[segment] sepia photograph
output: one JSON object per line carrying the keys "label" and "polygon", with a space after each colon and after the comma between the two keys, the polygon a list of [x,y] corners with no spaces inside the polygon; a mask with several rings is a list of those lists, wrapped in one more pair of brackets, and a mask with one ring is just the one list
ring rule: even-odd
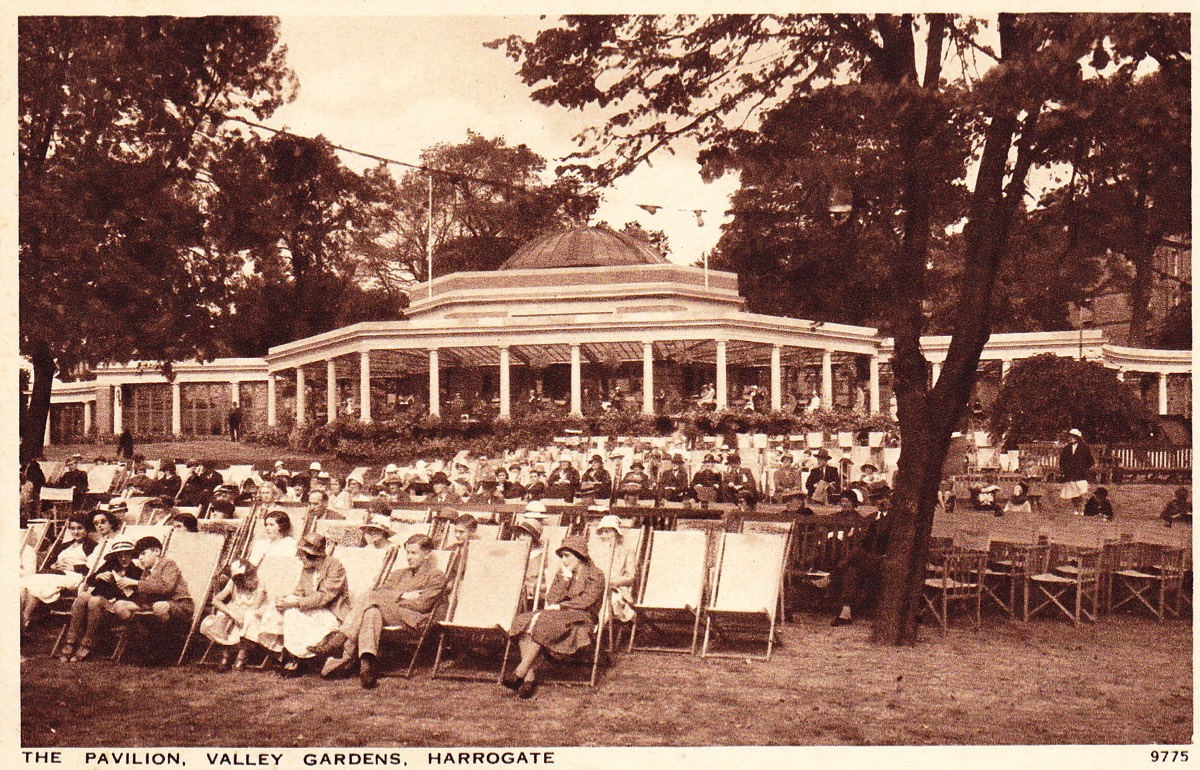
{"label": "sepia photograph", "polygon": [[1191,23],[1190,13],[821,12],[562,15],[515,7],[471,15],[449,5],[421,15],[369,14],[143,15],[154,8],[106,6],[115,15],[47,15],[30,5],[8,18],[16,126],[16,245],[20,487],[13,604],[19,606],[19,743],[8,754],[23,767],[467,765],[670,766],[740,763],[907,766],[964,746],[966,766],[1043,766],[1056,748],[1073,747],[1058,767],[1122,756],[1137,766],[1186,764],[1194,735],[1192,600]]}

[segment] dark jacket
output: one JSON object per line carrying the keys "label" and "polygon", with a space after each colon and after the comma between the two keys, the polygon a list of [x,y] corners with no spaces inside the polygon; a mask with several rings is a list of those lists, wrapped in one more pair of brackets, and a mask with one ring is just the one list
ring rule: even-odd
{"label": "dark jacket", "polygon": [[1060,452],[1059,463],[1059,470],[1063,481],[1075,481],[1086,480],[1088,472],[1094,464],[1093,456],[1087,444],[1080,440],[1072,452],[1072,445],[1068,443]]}

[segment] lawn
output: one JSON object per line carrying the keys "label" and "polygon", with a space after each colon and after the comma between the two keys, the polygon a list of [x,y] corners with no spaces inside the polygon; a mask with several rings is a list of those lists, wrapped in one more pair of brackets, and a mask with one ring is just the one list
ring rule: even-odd
{"label": "lawn", "polygon": [[1161,623],[1135,616],[1104,616],[1099,624],[1080,627],[1049,619],[1023,623],[988,616],[978,633],[965,625],[944,632],[927,628],[916,647],[892,648],[869,644],[869,622],[833,629],[824,615],[802,614],[782,629],[782,644],[767,662],[647,653],[621,653],[596,688],[543,686],[532,701],[520,701],[495,684],[429,679],[425,664],[411,681],[389,675],[375,691],[363,691],[356,680],[282,679],[267,671],[225,673],[202,666],[151,668],[134,662],[65,664],[45,656],[52,641],[47,628],[21,665],[22,743],[26,747],[93,746],[571,746],[1175,744],[1192,742],[1192,630],[1190,620]]}

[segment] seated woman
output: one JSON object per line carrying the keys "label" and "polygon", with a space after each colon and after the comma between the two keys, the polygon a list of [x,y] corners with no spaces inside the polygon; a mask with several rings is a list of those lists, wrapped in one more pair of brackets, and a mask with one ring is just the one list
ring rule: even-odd
{"label": "seated woman", "polygon": [[199,632],[215,643],[224,647],[220,665],[224,670],[230,668],[233,652],[237,650],[236,661],[232,663],[233,670],[244,670],[251,642],[257,641],[252,629],[256,627],[255,620],[267,603],[265,587],[259,582],[256,567],[246,559],[237,559],[230,567],[230,579],[212,600],[215,611],[201,622]]}
{"label": "seated woman", "polygon": [[295,591],[276,600],[275,609],[282,614],[282,631],[285,656],[282,676],[295,677],[301,674],[298,660],[313,657],[311,649],[337,628],[349,612],[350,602],[347,593],[347,579],[344,567],[335,557],[327,555],[327,542],[324,534],[314,533],[304,537],[296,547],[297,556],[302,560],[302,571]]}
{"label": "seated woman", "polygon": [[579,536],[567,536],[556,552],[563,563],[547,592],[545,607],[535,612],[520,613],[515,620],[509,635],[517,638],[521,659],[514,672],[514,678],[504,679],[503,685],[525,699],[532,697],[536,690],[536,671],[545,652],[557,656],[569,656],[593,642],[593,632],[604,595],[604,576],[591,564],[586,540]]}
{"label": "seated woman", "polygon": [[605,577],[607,586],[610,591],[610,599],[613,615],[617,619],[623,622],[630,622],[634,619],[633,600],[633,588],[636,578],[637,559],[633,549],[624,542],[620,529],[620,521],[618,517],[610,514],[601,518],[597,524],[596,533],[598,540],[595,552],[592,556],[592,563]]}
{"label": "seated woman", "polygon": [[632,506],[637,505],[639,500],[652,498],[651,480],[644,470],[644,464],[640,461],[635,461],[628,472],[622,477],[619,487],[619,492],[626,505]]}
{"label": "seated woman", "polygon": [[1025,481],[1021,481],[1014,484],[1013,493],[1005,504],[1003,511],[1006,514],[1027,514],[1032,513],[1031,501],[1029,497],[1029,490],[1028,485]]}
{"label": "seated woman", "polygon": [[99,545],[112,536],[122,527],[122,521],[113,511],[97,509],[90,514],[92,524],[89,537]]}
{"label": "seated woman", "polygon": [[79,591],[73,603],[65,641],[58,658],[63,661],[80,662],[87,660],[98,638],[101,626],[112,612],[113,605],[117,599],[127,599],[133,595],[142,571],[134,561],[134,544],[127,540],[118,540],[111,545],[103,563],[86,581]]}
{"label": "seated woman", "polygon": [[62,538],[52,549],[46,558],[46,571],[21,577],[21,630],[28,627],[39,606],[56,602],[64,593],[78,590],[93,563],[92,555],[96,548],[96,543],[88,537],[88,528],[91,522],[86,514],[75,514],[68,521]]}
{"label": "seated woman", "polygon": [[385,515],[377,515],[372,516],[361,528],[365,542],[365,548],[383,549],[389,548],[391,544],[389,539],[395,534],[392,528],[390,518]]}
{"label": "seated woman", "polygon": [[284,554],[295,554],[296,544],[292,534],[292,526],[290,518],[284,510],[272,510],[265,515],[260,523],[261,536],[255,539],[252,545],[248,559],[254,565],[258,567],[267,555]]}

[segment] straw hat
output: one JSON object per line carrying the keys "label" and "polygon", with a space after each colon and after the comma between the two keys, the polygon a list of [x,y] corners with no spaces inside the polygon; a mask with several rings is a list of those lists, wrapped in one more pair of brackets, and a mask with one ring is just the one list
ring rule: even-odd
{"label": "straw hat", "polygon": [[369,520],[362,525],[362,529],[372,529],[383,533],[388,536],[395,534],[395,530],[392,527],[390,518],[386,515],[375,514],[371,516]]}
{"label": "straw hat", "polygon": [[135,548],[134,544],[127,540],[118,540],[109,545],[108,554],[111,555],[123,552],[133,552]]}

